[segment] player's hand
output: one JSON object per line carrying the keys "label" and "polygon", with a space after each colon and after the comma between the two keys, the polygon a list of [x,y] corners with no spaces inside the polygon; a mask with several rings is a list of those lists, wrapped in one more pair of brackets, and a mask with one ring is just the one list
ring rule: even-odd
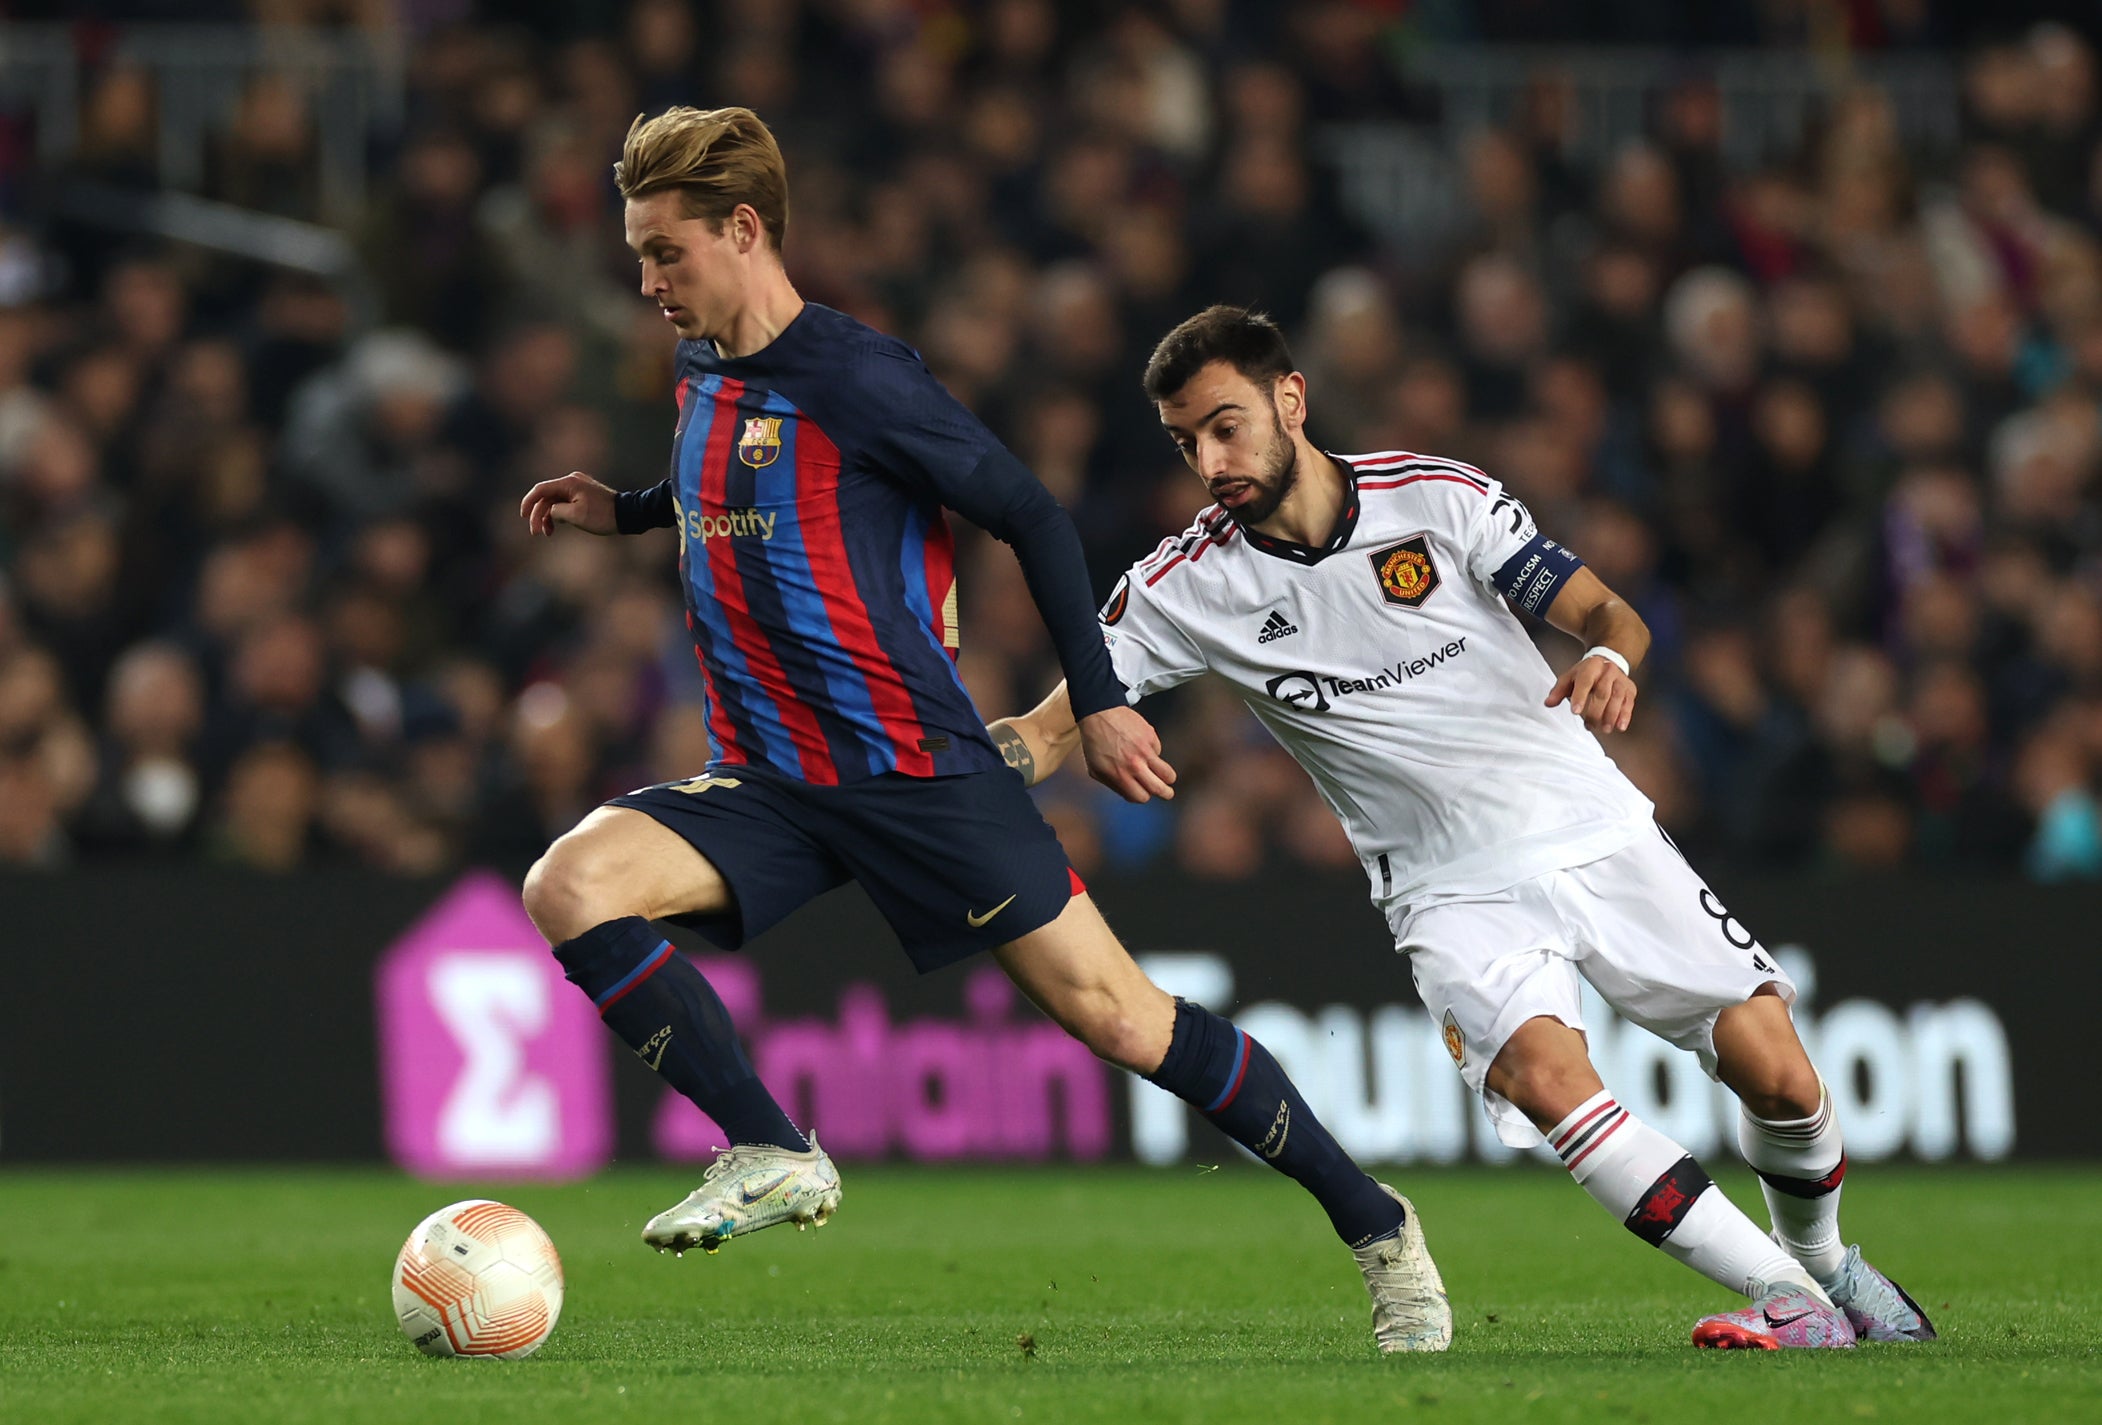
{"label": "player's hand", "polygon": [[1546,699],[1545,706],[1552,708],[1567,700],[1572,711],[1581,717],[1589,730],[1601,735],[1628,730],[1637,692],[1633,679],[1602,657],[1585,657],[1561,676]]}
{"label": "player's hand", "polygon": [[1145,803],[1153,798],[1172,799],[1176,772],[1162,757],[1158,735],[1144,717],[1129,707],[1112,707],[1080,719],[1078,724],[1083,752],[1090,775],[1132,803]]}
{"label": "player's hand", "polygon": [[534,535],[551,535],[556,523],[568,524],[593,534],[610,535],[617,533],[614,490],[582,472],[572,472],[568,475],[538,483],[529,490],[521,502],[520,512]]}

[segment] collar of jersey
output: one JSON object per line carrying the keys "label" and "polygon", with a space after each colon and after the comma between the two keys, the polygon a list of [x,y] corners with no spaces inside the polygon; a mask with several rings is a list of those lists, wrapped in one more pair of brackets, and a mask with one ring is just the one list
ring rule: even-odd
{"label": "collar of jersey", "polygon": [[703,339],[682,340],[681,345],[689,348],[690,357],[704,370],[736,376],[740,371],[764,367],[771,361],[777,361],[790,349],[792,342],[800,342],[803,332],[818,324],[816,320],[806,322],[814,313],[833,311],[807,300],[793,319],[765,347],[741,357],[727,357],[719,354],[711,340]]}
{"label": "collar of jersey", "polygon": [[1355,470],[1346,462],[1332,455],[1327,455],[1346,480],[1347,492],[1346,501],[1327,543],[1318,547],[1306,545],[1262,533],[1251,527],[1243,526],[1242,532],[1251,548],[1266,554],[1300,564],[1313,565],[1346,547],[1353,536],[1359,516],[1360,504]]}

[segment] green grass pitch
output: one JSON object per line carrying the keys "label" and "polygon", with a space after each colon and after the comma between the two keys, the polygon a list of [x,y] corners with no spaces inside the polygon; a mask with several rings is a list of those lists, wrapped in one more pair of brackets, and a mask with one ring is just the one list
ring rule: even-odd
{"label": "green grass pitch", "polygon": [[[562,1422],[1197,1421],[1965,1421],[1969,1425],[2102,1420],[2102,1170],[1860,1168],[1847,1185],[1847,1228],[1934,1314],[1944,1339],[1931,1346],[1772,1354],[1695,1352],[1685,1342],[1695,1316],[1727,1305],[1725,1295],[1631,1239],[1558,1174],[1543,1169],[1403,1172],[1453,1294],[1459,1334],[1448,1356],[1378,1358],[1361,1281],[1316,1208],[1291,1185],[1236,1163],[1223,1169],[942,1171],[848,1167],[841,1216],[819,1233],[772,1230],[708,1256],[656,1257],[636,1237],[641,1222],[692,1184],[668,1170],[625,1170],[570,1187],[423,1184],[381,1171],[0,1172],[0,1421]],[[561,1326],[537,1356],[521,1363],[422,1359],[394,1327],[387,1296],[392,1253],[422,1214],[470,1194],[499,1196],[536,1216],[564,1252],[569,1294]],[[1741,1172],[1724,1180],[1740,1204],[1758,1200]]]}

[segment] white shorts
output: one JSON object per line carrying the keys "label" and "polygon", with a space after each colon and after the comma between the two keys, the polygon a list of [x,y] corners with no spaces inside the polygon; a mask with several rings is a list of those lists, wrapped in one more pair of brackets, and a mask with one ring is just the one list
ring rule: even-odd
{"label": "white shorts", "polygon": [[1533,1147],[1543,1137],[1525,1116],[1484,1084],[1489,1066],[1521,1024],[1546,1015],[1582,1032],[1580,974],[1622,1017],[1697,1055],[1711,1078],[1715,1075],[1713,1028],[1718,1014],[1770,984],[1791,1005],[1797,990],[1785,972],[1709,889],[1660,830],[1598,860],[1540,876],[1498,892],[1397,910],[1392,923],[1398,951],[1408,956],[1415,987],[1468,1085],[1480,1094],[1502,1141],[1515,1148]]}

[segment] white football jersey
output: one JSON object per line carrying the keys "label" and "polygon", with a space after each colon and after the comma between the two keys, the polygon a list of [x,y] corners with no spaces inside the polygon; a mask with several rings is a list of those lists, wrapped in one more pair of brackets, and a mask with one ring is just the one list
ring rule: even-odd
{"label": "white football jersey", "polygon": [[1490,892],[1610,854],[1647,830],[1654,810],[1567,707],[1542,706],[1555,678],[1510,604],[1541,612],[1578,560],[1540,534],[1524,506],[1475,468],[1443,459],[1393,452],[1336,458],[1355,483],[1331,543],[1317,550],[1246,530],[1217,505],[1126,573],[1100,617],[1115,667],[1134,700],[1209,672],[1226,679],[1313,781],[1344,826],[1372,882],[1374,899],[1389,908]]}

